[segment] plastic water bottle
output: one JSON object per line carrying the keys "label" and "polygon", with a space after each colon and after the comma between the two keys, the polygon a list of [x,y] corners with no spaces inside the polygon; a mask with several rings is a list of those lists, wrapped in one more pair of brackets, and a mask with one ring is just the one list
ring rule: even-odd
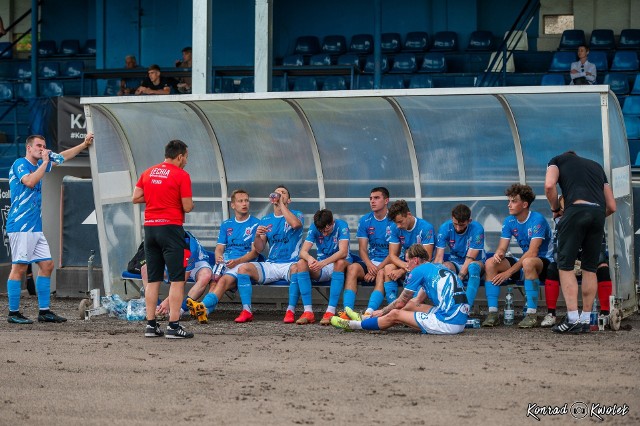
{"label": "plastic water bottle", "polygon": [[146,308],[145,299],[141,298],[139,299],[133,299],[128,302],[127,306],[127,310],[126,319],[129,321],[140,321],[146,319]]}
{"label": "plastic water bottle", "polygon": [[513,325],[514,321],[514,314],[513,301],[512,288],[508,286],[507,293],[505,300],[504,317],[504,325],[509,326]]}
{"label": "plastic water bottle", "polygon": [[469,318],[466,323],[465,328],[472,328],[477,329],[481,328],[481,325],[479,319],[475,318]]}
{"label": "plastic water bottle", "polygon": [[599,313],[598,304],[598,300],[594,299],[592,310],[590,314],[590,331],[597,331],[599,330],[598,321]]}

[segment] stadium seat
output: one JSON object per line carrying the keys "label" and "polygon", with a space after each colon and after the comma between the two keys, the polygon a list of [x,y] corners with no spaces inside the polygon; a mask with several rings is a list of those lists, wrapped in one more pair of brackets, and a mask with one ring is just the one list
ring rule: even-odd
{"label": "stadium seat", "polygon": [[627,74],[609,73],[604,78],[603,84],[610,86],[610,90],[617,95],[625,95],[629,94],[629,84]]}
{"label": "stadium seat", "polygon": [[348,90],[346,79],[341,76],[330,76],[325,79],[322,88],[323,91],[334,90]]}
{"label": "stadium seat", "polygon": [[38,42],[38,55],[42,57],[46,57],[51,56],[57,53],[56,41],[52,40],[42,40]]}
{"label": "stadium seat", "polygon": [[396,53],[400,51],[402,44],[401,35],[398,33],[382,33],[381,36],[381,49],[383,53]]}
{"label": "stadium seat", "polygon": [[613,71],[639,71],[639,62],[637,53],[634,51],[617,51],[614,56],[610,70]]}
{"label": "stadium seat", "polygon": [[[363,71],[365,73],[374,73],[375,62],[374,61],[374,55],[368,55],[366,59],[365,65]],[[389,66],[388,59],[386,55],[382,55],[381,60],[381,73],[385,73],[389,70]]]}
{"label": "stadium seat", "polygon": [[607,52],[603,51],[591,51],[588,55],[588,61],[592,63],[596,66],[597,73],[603,73],[608,71],[608,61]]}
{"label": "stadium seat", "polygon": [[322,52],[327,53],[333,55],[340,55],[346,53],[346,40],[344,36],[340,35],[329,35],[324,37],[322,45]]}
{"label": "stadium seat", "polygon": [[30,62],[19,62],[16,67],[16,78],[19,80],[27,80],[31,78],[32,74],[31,66]]}
{"label": "stadium seat", "polygon": [[500,86],[500,78],[502,77],[502,73],[488,72],[485,71],[476,78],[474,86],[477,87],[491,87]]}
{"label": "stadium seat", "polygon": [[417,74],[412,76],[409,84],[409,88],[433,88],[433,80],[431,75],[425,74]]}
{"label": "stadium seat", "polygon": [[272,92],[285,92],[289,91],[288,83],[285,79],[284,77],[272,77],[272,89],[271,87]]}
{"label": "stadium seat", "polygon": [[458,40],[457,33],[452,31],[441,31],[435,33],[433,41],[433,45],[431,51],[441,52],[446,51],[458,51]]}
{"label": "stadium seat", "polygon": [[383,75],[381,81],[381,89],[404,89],[405,87],[404,82],[404,78],[400,75]]}
{"label": "stadium seat", "polygon": [[39,70],[38,74],[40,78],[56,78],[60,75],[59,66],[59,62],[42,62],[39,66]]}
{"label": "stadium seat", "polygon": [[479,30],[471,33],[469,43],[467,49],[469,51],[489,51],[493,50],[493,33],[490,31]]}
{"label": "stadium seat", "polygon": [[294,49],[293,54],[309,55],[313,55],[319,53],[321,49],[320,44],[318,37],[310,35],[312,36],[301,36],[296,39],[295,45]]}
{"label": "stadium seat", "polygon": [[349,52],[362,55],[371,53],[373,49],[373,36],[369,34],[357,34],[352,36],[351,41],[349,48]]}
{"label": "stadium seat", "polygon": [[509,38],[509,32],[506,32],[504,36],[506,40],[508,36],[507,49],[509,50],[528,51],[528,37],[526,31],[514,31]]}
{"label": "stadium seat", "polygon": [[626,133],[628,139],[640,139],[640,117],[636,116],[625,115],[624,118]]}
{"label": "stadium seat", "polygon": [[347,53],[338,57],[337,65],[346,66],[354,66],[359,71],[361,70],[362,64],[360,57],[356,54],[351,53]]}
{"label": "stadium seat", "polygon": [[68,77],[81,77],[84,70],[84,61],[80,60],[74,61],[69,61],[65,63],[62,71],[62,75]]}
{"label": "stadium seat", "polygon": [[630,93],[636,95],[640,95],[640,74],[639,74],[635,77],[635,81]]}
{"label": "stadium seat", "polygon": [[554,86],[565,85],[566,83],[564,76],[560,74],[545,74],[542,78],[541,82],[541,86]]}
{"label": "stadium seat", "polygon": [[13,85],[9,82],[0,82],[0,101],[8,101],[13,99]]}
{"label": "stadium seat", "polygon": [[615,49],[615,41],[614,34],[613,30],[609,29],[594,29],[591,33],[590,39],[589,46],[590,51],[599,50],[611,50]]}
{"label": "stadium seat", "polygon": [[45,97],[58,97],[64,95],[64,87],[63,83],[55,81],[51,81],[49,82],[45,82],[41,83],[40,88],[41,95]]}
{"label": "stadium seat", "polygon": [[429,37],[427,32],[419,31],[409,32],[405,39],[403,50],[407,52],[422,52],[428,50],[429,46]]}
{"label": "stadium seat", "polygon": [[312,56],[309,60],[309,65],[316,66],[328,66],[332,65],[332,60],[330,55],[326,53],[319,53],[321,54],[316,54]]}
{"label": "stadium seat", "polygon": [[580,45],[584,45],[586,44],[584,31],[580,29],[572,29],[563,31],[558,49],[562,51],[565,50],[577,50]]}
{"label": "stadium seat", "polygon": [[12,45],[10,42],[0,42],[0,59],[11,59],[12,57],[13,50]]}
{"label": "stadium seat", "polygon": [[295,79],[293,91],[318,91],[318,86],[317,79],[314,77],[299,77]]}
{"label": "stadium seat", "polygon": [[[493,52],[491,55],[485,71],[498,72],[502,72],[503,64],[503,52]],[[507,54],[508,56],[506,67],[506,72],[512,73],[515,72],[515,64],[512,52],[511,54]],[[499,57],[490,71],[489,68],[494,59],[497,54]]]}
{"label": "stadium seat", "polygon": [[17,83],[15,88],[16,90],[15,92],[16,98],[23,99],[31,98],[33,95],[32,86],[30,82],[23,82],[21,83]]}
{"label": "stadium seat", "polygon": [[629,115],[640,116],[640,96],[634,96],[628,96],[625,101],[622,111],[624,115]]}
{"label": "stadium seat", "polygon": [[239,93],[250,93],[254,92],[254,77],[243,77],[240,81],[239,87],[238,90]]}
{"label": "stadium seat", "polygon": [[418,72],[425,73],[445,73],[447,70],[447,66],[446,59],[443,53],[437,52],[429,52],[424,55],[422,63]]}
{"label": "stadium seat", "polygon": [[357,90],[372,90],[374,85],[374,77],[371,75],[362,75],[358,77],[357,84]]}
{"label": "stadium seat", "polygon": [[565,72],[569,74],[572,62],[577,61],[577,56],[575,51],[559,51],[554,53],[553,58],[548,71],[551,72]]}
{"label": "stadium seat", "polygon": [[225,77],[217,77],[214,86],[214,93],[235,93],[235,84],[233,78]]}
{"label": "stadium seat", "polygon": [[96,40],[94,39],[88,39],[85,44],[85,45],[82,50],[82,54],[94,56],[96,55]]}
{"label": "stadium seat", "polygon": [[304,64],[304,59],[303,55],[299,54],[295,54],[293,55],[289,55],[284,57],[283,60],[283,64],[281,65],[288,67],[294,67],[303,66]]}
{"label": "stadium seat", "polygon": [[417,66],[415,54],[411,53],[398,53],[394,58],[393,65],[389,72],[392,73],[413,73],[417,70]]}
{"label": "stadium seat", "polygon": [[105,90],[103,94],[103,96],[117,96],[118,92],[120,89],[120,79],[108,79],[106,83]]}
{"label": "stadium seat", "polygon": [[617,49],[625,49],[636,50],[640,49],[640,29],[625,29],[621,31],[619,40]]}
{"label": "stadium seat", "polygon": [[80,47],[79,40],[72,39],[70,40],[63,40],[61,43],[59,53],[68,56],[76,55],[80,52]]}

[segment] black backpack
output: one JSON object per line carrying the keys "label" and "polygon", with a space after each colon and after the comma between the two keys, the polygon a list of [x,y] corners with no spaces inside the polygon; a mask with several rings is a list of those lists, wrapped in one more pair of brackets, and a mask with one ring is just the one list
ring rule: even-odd
{"label": "black backpack", "polygon": [[140,245],[137,251],[133,257],[128,263],[127,267],[127,271],[131,273],[137,274],[141,274],[141,268],[146,262],[144,247],[144,240]]}

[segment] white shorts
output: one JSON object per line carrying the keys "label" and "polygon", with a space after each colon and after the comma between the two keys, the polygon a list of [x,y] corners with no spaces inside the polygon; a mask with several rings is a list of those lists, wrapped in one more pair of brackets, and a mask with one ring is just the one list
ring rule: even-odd
{"label": "white shorts", "polygon": [[321,269],[320,274],[320,275],[317,281],[319,282],[323,282],[331,280],[332,274],[334,270],[334,263],[330,263],[332,264],[327,265]]}
{"label": "white shorts", "polygon": [[224,273],[223,276],[225,275],[229,275],[232,276],[237,279],[238,270],[241,264],[239,264],[232,268],[226,268]]}
{"label": "white shorts", "polygon": [[290,281],[290,268],[295,262],[282,263],[262,262],[249,262],[255,266],[258,272],[258,280],[257,284],[261,285],[270,283],[281,280],[285,280]]}
{"label": "white shorts", "polygon": [[43,232],[15,232],[13,233],[8,233],[12,257],[12,263],[17,264],[24,264],[37,263],[41,261],[52,260],[48,243]]}
{"label": "white shorts", "polygon": [[441,321],[436,317],[434,309],[427,313],[423,312],[415,312],[413,316],[424,334],[441,334],[445,335],[462,333],[466,325],[451,324],[445,323]]}
{"label": "white shorts", "polygon": [[200,270],[204,268],[212,269],[211,265],[206,261],[199,261],[195,263],[194,267],[190,272],[190,273],[189,277],[195,282],[197,282],[197,275]]}

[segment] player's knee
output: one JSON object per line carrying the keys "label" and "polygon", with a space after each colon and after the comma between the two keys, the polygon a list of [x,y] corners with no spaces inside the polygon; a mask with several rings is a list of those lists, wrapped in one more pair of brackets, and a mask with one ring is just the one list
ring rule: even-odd
{"label": "player's knee", "polygon": [[[38,263],[38,267],[40,271],[39,275],[48,276],[50,276],[54,268],[54,264],[52,260],[46,260],[48,261],[43,261]],[[25,270],[26,272],[26,267]]]}
{"label": "player's knee", "polygon": [[339,272],[344,272],[348,266],[349,264],[346,260],[342,259],[338,259],[334,264],[334,271]]}

